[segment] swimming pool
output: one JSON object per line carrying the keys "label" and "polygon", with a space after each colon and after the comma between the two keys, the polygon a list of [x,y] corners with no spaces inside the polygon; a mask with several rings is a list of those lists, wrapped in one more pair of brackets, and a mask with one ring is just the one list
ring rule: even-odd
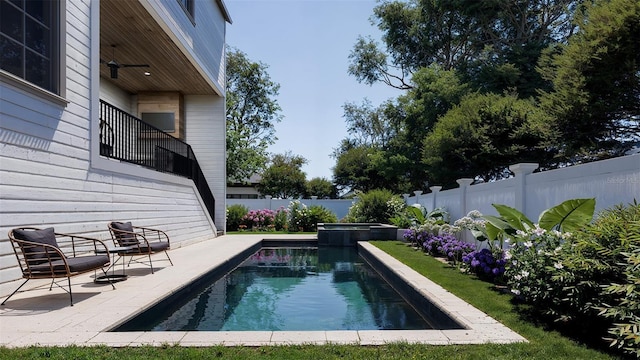
{"label": "swimming pool", "polygon": [[113,331],[241,331],[262,330],[303,331],[320,330],[461,329],[460,325],[433,306],[426,305],[420,301],[415,302],[416,297],[408,292],[401,295],[381,277],[379,273],[352,247],[299,247],[273,248],[265,247],[248,257],[243,256],[235,270],[223,276],[211,275],[207,281],[199,280],[199,284],[158,304]]}

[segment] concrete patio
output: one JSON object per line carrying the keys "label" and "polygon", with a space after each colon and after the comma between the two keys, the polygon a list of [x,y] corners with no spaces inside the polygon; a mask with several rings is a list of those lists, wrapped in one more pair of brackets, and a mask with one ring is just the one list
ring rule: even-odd
{"label": "concrete patio", "polygon": [[[284,331],[220,332],[209,331],[141,332],[108,332],[113,328],[209,271],[266,238],[279,239],[315,239],[315,235],[229,235],[171,250],[170,255],[175,265],[171,267],[163,253],[153,255],[155,274],[151,274],[150,267],[135,263],[125,269],[129,279],[115,284],[115,290],[108,284],[94,284],[93,273],[72,278],[74,306],[69,306],[69,295],[58,287],[49,292],[49,280],[30,280],[25,287],[30,290],[15,294],[0,310],[0,346],[19,347],[35,345],[48,346],[62,346],[71,345],[86,346],[105,345],[114,347],[148,345],[178,344],[182,346],[205,346],[222,344],[229,346],[253,346],[295,344],[347,344],[376,345],[400,341],[438,345],[524,342],[524,338],[370,244],[365,244],[366,248],[466,328],[461,330],[410,330],[324,331],[291,332]],[[14,290],[20,282],[3,285],[3,295]]]}

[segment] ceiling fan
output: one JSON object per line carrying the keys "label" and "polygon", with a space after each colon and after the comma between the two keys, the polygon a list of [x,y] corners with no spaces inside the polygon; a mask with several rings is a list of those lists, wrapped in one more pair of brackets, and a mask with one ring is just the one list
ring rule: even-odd
{"label": "ceiling fan", "polygon": [[108,62],[101,59],[101,63],[105,63],[110,69],[110,76],[113,80],[118,78],[118,69],[120,68],[131,67],[151,67],[147,64],[122,64],[117,62],[115,58],[115,49],[116,45],[111,45],[113,49],[113,52],[112,59]]}

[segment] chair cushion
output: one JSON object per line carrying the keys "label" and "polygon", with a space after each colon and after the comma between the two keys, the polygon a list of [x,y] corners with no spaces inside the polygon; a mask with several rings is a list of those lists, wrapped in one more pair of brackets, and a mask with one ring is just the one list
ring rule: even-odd
{"label": "chair cushion", "polygon": [[[170,247],[168,242],[150,242],[148,248],[150,248],[152,253],[153,252],[158,252],[166,250]],[[147,246],[141,246],[141,251],[145,252],[146,250],[147,252]]]}
{"label": "chair cushion", "polygon": [[141,244],[139,248],[135,247],[121,253],[121,254],[125,255],[129,255],[146,254],[150,252],[153,253],[163,251],[169,249],[169,242],[150,242],[148,246]]}
{"label": "chair cushion", "polygon": [[118,232],[117,230],[125,231],[129,232],[133,232],[132,222],[122,223],[124,222],[112,222],[111,225],[116,231],[114,233],[117,241],[119,245],[124,247],[138,244],[138,240],[134,234],[124,233]]}
{"label": "chair cushion", "polygon": [[[59,248],[54,231],[54,228],[48,228],[37,230],[25,229],[17,229],[13,230],[13,236],[17,239],[41,244],[50,245]],[[44,262],[48,262],[50,257],[53,260],[59,260],[60,258],[59,254],[51,251],[52,250],[45,251],[45,247],[41,246],[24,246],[20,245],[30,266],[31,265],[39,264]]]}
{"label": "chair cushion", "polygon": [[[72,273],[80,273],[100,268],[109,263],[109,257],[106,255],[90,255],[92,256],[68,257],[66,260],[69,266],[69,271]],[[61,258],[60,260],[52,261],[51,264],[42,264],[30,267],[31,273],[34,275],[42,275],[51,274],[53,268],[53,273],[60,275],[66,273],[66,269],[64,265],[64,262]]]}

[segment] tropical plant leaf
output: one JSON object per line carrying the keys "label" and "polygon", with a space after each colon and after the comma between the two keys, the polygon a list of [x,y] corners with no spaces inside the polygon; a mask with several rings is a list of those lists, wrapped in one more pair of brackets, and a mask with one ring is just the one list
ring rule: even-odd
{"label": "tropical plant leaf", "polygon": [[492,204],[494,208],[496,208],[502,219],[508,223],[513,229],[518,230],[525,231],[529,228],[533,228],[533,222],[526,217],[523,213],[516,209],[506,205],[498,204]]}
{"label": "tropical plant leaf", "polygon": [[506,233],[508,229],[511,229],[511,225],[507,222],[501,218],[495,216],[487,215],[482,217],[486,220],[485,226],[487,238],[492,241],[497,239],[502,233]]}
{"label": "tropical plant leaf", "polygon": [[595,209],[596,202],[595,198],[586,198],[584,199],[572,199],[565,201],[560,204],[546,210],[541,213],[538,221],[539,227],[547,230],[556,229],[565,232],[571,232],[581,229],[592,221]]}
{"label": "tropical plant leaf", "polygon": [[482,231],[474,229],[471,229],[470,231],[476,240],[482,242],[488,240],[488,237],[486,233]]}
{"label": "tropical plant leaf", "polygon": [[414,206],[408,206],[407,209],[417,223],[422,224],[426,221],[425,217],[423,213],[422,209]]}

